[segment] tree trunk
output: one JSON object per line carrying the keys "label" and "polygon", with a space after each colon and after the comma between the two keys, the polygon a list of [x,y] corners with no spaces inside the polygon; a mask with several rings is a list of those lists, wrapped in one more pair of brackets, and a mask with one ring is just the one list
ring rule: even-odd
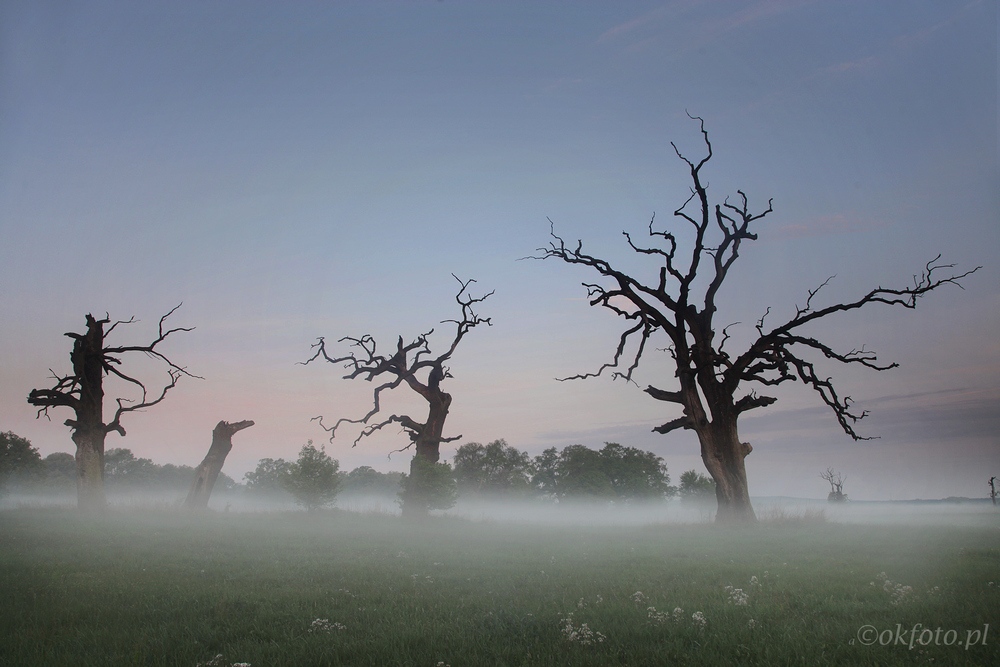
{"label": "tree trunk", "polygon": [[185,501],[185,507],[195,509],[206,509],[214,486],[224,464],[226,458],[232,447],[232,436],[237,432],[254,425],[253,421],[247,420],[242,422],[230,423],[221,420],[213,431],[213,436],[209,451],[204,459],[198,467],[188,495]]}
{"label": "tree trunk", "polygon": [[753,450],[749,443],[741,443],[738,436],[735,418],[728,424],[709,423],[697,430],[701,446],[702,458],[716,485],[716,494],[718,505],[716,523],[751,523],[757,521],[749,496],[744,458]]}
{"label": "tree trunk", "polygon": [[106,499],[104,485],[104,444],[106,433],[102,425],[98,427],[84,430],[79,428],[74,431],[72,438],[76,445],[76,476],[78,496],[78,508],[87,512],[102,512],[106,507]]}
{"label": "tree trunk", "polygon": [[437,390],[425,396],[430,406],[427,420],[413,439],[415,451],[410,467],[410,472],[404,492],[401,510],[403,516],[409,518],[422,518],[428,515],[433,481],[426,478],[428,468],[420,464],[425,463],[436,464],[440,458],[440,446],[445,422],[452,399],[450,394]]}

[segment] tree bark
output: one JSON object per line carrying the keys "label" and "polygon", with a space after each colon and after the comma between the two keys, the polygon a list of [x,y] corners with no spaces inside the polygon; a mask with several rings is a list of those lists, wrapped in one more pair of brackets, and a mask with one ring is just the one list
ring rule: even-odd
{"label": "tree bark", "polygon": [[254,421],[247,420],[239,422],[231,423],[220,421],[213,430],[213,437],[208,453],[197,469],[188,495],[185,501],[185,507],[193,509],[205,509],[226,458],[232,447],[232,436],[239,431],[254,425]]}
{"label": "tree bark", "polygon": [[105,441],[108,430],[103,420],[104,330],[105,320],[97,320],[88,313],[86,317],[87,331],[84,335],[72,334],[74,342],[71,358],[75,377],[79,378],[80,388],[79,397],[73,406],[77,417],[64,423],[74,429],[71,436],[76,447],[78,508],[85,511],[100,512],[106,508],[106,498],[104,484],[104,461]]}
{"label": "tree bark", "polygon": [[424,479],[427,469],[420,462],[437,463],[440,459],[440,444],[443,439],[443,430],[452,399],[451,395],[433,387],[422,393],[429,404],[429,410],[427,420],[414,434],[413,440],[415,452],[410,465],[410,474],[401,509],[402,515],[407,518],[417,518],[426,517],[429,512],[429,498],[425,495],[430,483]]}
{"label": "tree bark", "polygon": [[716,518],[716,523],[751,523],[757,520],[750,500],[744,459],[752,450],[751,444],[740,442],[737,431],[735,418],[731,422],[720,424],[712,423],[696,429],[700,441],[702,459],[715,482],[718,507]]}
{"label": "tree bark", "polygon": [[78,497],[78,508],[86,512],[102,512],[106,507],[106,500],[104,484],[104,445],[106,433],[102,425],[97,428],[83,429],[76,429],[71,437],[76,445],[76,477]]}

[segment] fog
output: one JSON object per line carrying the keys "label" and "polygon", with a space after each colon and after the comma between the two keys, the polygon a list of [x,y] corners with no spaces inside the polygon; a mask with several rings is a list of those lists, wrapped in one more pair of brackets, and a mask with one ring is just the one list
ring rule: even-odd
{"label": "fog", "polygon": [[[711,524],[715,517],[715,504],[687,503],[678,500],[620,505],[611,503],[507,499],[495,500],[461,498],[450,510],[431,512],[434,516],[455,518],[478,523],[500,523],[510,525],[603,527],[684,524]],[[852,501],[832,504],[826,500],[785,497],[762,497],[751,499],[759,521],[772,524],[810,524],[827,523],[869,525],[946,526],[977,527],[995,525],[999,510],[987,499],[961,498],[938,500],[874,501]],[[289,497],[257,495],[240,491],[214,493],[209,503],[211,513],[269,514],[295,512],[307,513]],[[108,503],[111,510],[174,509],[181,513],[184,496],[175,491],[137,492],[108,491]],[[400,508],[396,498],[383,494],[344,494],[322,512],[341,511],[363,516],[400,516]],[[77,500],[75,493],[36,493],[15,491],[0,498],[0,510],[32,508],[74,508]]]}

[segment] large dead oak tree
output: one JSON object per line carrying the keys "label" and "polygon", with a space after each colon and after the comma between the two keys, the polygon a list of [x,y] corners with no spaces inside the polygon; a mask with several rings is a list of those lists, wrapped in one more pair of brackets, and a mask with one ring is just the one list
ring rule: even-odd
{"label": "large dead oak tree", "polygon": [[[159,351],[156,347],[174,332],[194,330],[190,328],[163,329],[165,320],[178,309],[179,305],[160,318],[157,338],[147,345],[107,347],[105,338],[119,325],[133,323],[136,319],[115,322],[105,331],[109,318],[98,320],[90,314],[86,315],[87,329],[85,333],[65,333],[75,341],[70,355],[73,370],[70,375],[61,376],[50,370],[56,383],[50,389],[32,389],[27,399],[30,404],[39,408],[37,416],[46,415],[51,407],[68,407],[74,410],[76,419],[67,419],[64,423],[72,428],[72,438],[76,446],[78,508],[86,510],[102,510],[106,503],[104,485],[104,452],[106,435],[113,431],[124,437],[126,432],[121,423],[122,415],[159,404],[182,375],[194,377]],[[143,382],[121,371],[122,354],[141,353],[166,363],[169,380],[155,398],[150,396]],[[104,379],[109,374],[137,387],[140,393],[139,399],[116,398],[117,408],[111,422],[104,422]]]}
{"label": "large dead oak tree", "polygon": [[692,182],[691,195],[674,213],[693,239],[649,225],[648,234],[655,247],[638,246],[627,232],[622,232],[633,251],[657,259],[660,264],[657,279],[644,282],[583,251],[581,241],[572,249],[551,229],[553,240],[532,259],[554,258],[591,268],[610,282],[609,286],[585,283],[592,306],[603,306],[630,323],[620,338],[613,360],[592,373],[577,375],[563,380],[597,377],[608,368],[617,369],[630,340],[637,340],[636,350],[628,369],[611,373],[630,382],[653,334],[665,333],[676,370],[676,388],[670,390],[649,386],[645,390],[652,398],[681,406],[684,414],[652,430],[664,434],[679,429],[692,429],[699,438],[702,458],[716,485],[719,523],[755,521],[748,490],[744,460],[753,448],[738,437],[738,418],[747,411],[773,404],[776,398],[755,394],[753,385],[768,387],[798,380],[813,388],[831,409],[845,432],[857,441],[861,439],[852,426],[867,413],[853,411],[851,397],[838,395],[830,379],[818,375],[809,355],[883,371],[898,364],[880,364],[873,353],[863,349],[840,353],[818,339],[799,333],[805,326],[832,315],[876,303],[914,308],[919,297],[946,284],[953,284],[979,269],[940,276],[954,267],[931,260],[909,288],[893,289],[878,287],[854,301],[818,308],[813,305],[814,297],[829,280],[809,292],[805,303],[790,319],[774,327],[764,325],[769,309],[756,324],[756,338],[741,354],[731,354],[723,348],[729,337],[724,329],[719,339],[715,330],[716,298],[744,242],[758,239],[750,227],[772,212],[771,201],[758,213],[751,212],[746,194],[738,190],[737,201],[711,205],[701,171],[712,156],[712,147],[702,119],[697,117],[708,154],[695,164],[673,145],[676,155],[688,165]]}
{"label": "large dead oak tree", "polygon": [[[341,338],[338,342],[350,342],[352,347],[360,348],[362,352],[336,357],[329,356],[323,336],[313,345],[316,353],[304,365],[321,358],[333,364],[343,363],[350,371],[344,379],[362,378],[370,382],[378,377],[389,378],[374,389],[372,409],[361,419],[340,418],[332,427],[323,426],[322,417],[315,418],[330,435],[331,441],[341,424],[366,424],[353,444],[392,423],[399,423],[410,438],[414,453],[404,495],[403,514],[418,516],[427,512],[428,500],[420,490],[428,486],[426,465],[439,462],[441,443],[459,440],[461,435],[449,437],[443,435],[445,423],[453,397],[441,388],[441,381],[452,377],[446,364],[466,334],[481,323],[491,327],[490,318],[483,318],[474,313],[474,306],[492,295],[492,291],[480,297],[472,297],[465,292],[473,280],[463,281],[453,274],[461,287],[455,298],[461,309],[461,319],[441,321],[457,325],[451,343],[443,354],[434,357],[427,341],[433,329],[404,345],[402,335],[398,339],[395,350],[389,357],[378,353],[376,342],[371,335]],[[428,415],[424,422],[419,422],[407,415],[392,415],[374,424],[368,423],[380,410],[380,398],[383,391],[394,389],[404,383],[428,402]]]}

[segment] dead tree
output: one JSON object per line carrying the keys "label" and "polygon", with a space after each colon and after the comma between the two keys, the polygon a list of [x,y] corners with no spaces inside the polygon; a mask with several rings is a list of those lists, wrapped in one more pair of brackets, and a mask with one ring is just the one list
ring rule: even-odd
{"label": "dead tree", "polygon": [[206,456],[196,470],[194,479],[188,495],[185,501],[185,507],[193,509],[206,509],[214,486],[224,464],[226,458],[232,447],[232,435],[255,424],[252,420],[246,420],[241,422],[229,423],[221,420],[213,430],[212,442]]}
{"label": "dead tree", "polygon": [[831,468],[826,468],[828,469],[819,476],[831,484],[831,491],[828,496],[828,502],[843,502],[847,501],[847,495],[842,492],[843,485],[846,480],[842,478],[841,474],[835,471]]}
{"label": "dead tree", "polygon": [[991,497],[993,505],[996,506],[997,503],[996,500],[998,493],[995,487],[995,483],[996,477],[994,476],[989,479],[989,485],[991,489]]}
{"label": "dead tree", "polygon": [[712,147],[702,119],[692,117],[700,122],[707,155],[696,163],[683,156],[673,143],[675,153],[690,168],[691,195],[674,213],[689,234],[656,229],[652,219],[647,230],[654,247],[637,246],[628,232],[622,232],[633,251],[655,259],[660,265],[655,278],[644,282],[614,267],[608,261],[583,252],[581,242],[570,248],[551,228],[552,241],[533,259],[556,259],[590,268],[608,281],[605,285],[585,283],[592,306],[603,306],[627,321],[612,360],[593,372],[562,379],[566,380],[596,377],[608,369],[617,369],[628,344],[634,339],[636,350],[626,371],[613,371],[612,377],[630,380],[654,334],[665,334],[676,371],[676,390],[649,386],[644,390],[653,398],[680,406],[684,414],[652,430],[665,435],[677,429],[693,429],[699,438],[702,458],[716,485],[719,522],[755,521],[748,490],[744,460],[753,448],[739,438],[737,424],[742,413],[774,403],[776,399],[745,389],[744,385],[773,386],[797,379],[814,389],[833,412],[844,431],[854,439],[861,439],[852,426],[867,413],[853,411],[851,397],[838,395],[830,379],[818,375],[810,354],[846,364],[856,364],[882,372],[898,364],[879,364],[875,354],[863,349],[840,353],[819,340],[798,332],[824,318],[875,303],[914,308],[919,297],[946,284],[958,285],[960,279],[978,270],[938,277],[954,267],[931,260],[910,287],[895,289],[877,288],[850,302],[815,308],[813,299],[828,280],[809,292],[805,302],[791,318],[773,327],[764,324],[770,309],[756,322],[756,338],[743,353],[733,354],[723,348],[730,338],[725,327],[717,339],[715,320],[717,296],[744,242],[758,239],[751,227],[772,212],[771,200],[761,212],[751,212],[747,196],[739,189],[734,200],[711,205],[702,171],[712,156]]}
{"label": "dead tree", "polygon": [[[433,329],[404,345],[402,335],[398,339],[395,352],[388,356],[377,353],[376,341],[368,333],[360,338],[344,337],[337,342],[348,342],[362,352],[336,357],[329,356],[323,336],[312,346],[316,353],[304,365],[321,358],[333,364],[343,363],[350,371],[343,379],[362,378],[370,382],[377,377],[391,378],[374,389],[372,409],[361,419],[341,418],[330,427],[323,425],[322,416],[314,418],[330,435],[331,442],[341,424],[366,424],[354,442],[354,447],[363,438],[392,423],[399,423],[407,433],[411,443],[402,449],[415,448],[408,480],[410,488],[404,490],[403,514],[419,515],[427,513],[427,499],[411,490],[421,488],[426,464],[439,462],[441,443],[459,440],[461,435],[449,437],[443,435],[445,422],[453,397],[441,389],[441,381],[452,377],[445,363],[450,360],[460,342],[469,331],[480,324],[491,326],[490,318],[483,318],[474,313],[474,306],[492,295],[492,291],[480,297],[472,297],[465,292],[473,280],[463,281],[453,274],[461,287],[455,298],[461,309],[461,319],[441,321],[456,325],[454,336],[446,351],[435,358],[429,347],[428,337],[433,333]],[[424,422],[419,422],[407,415],[392,415],[372,425],[368,422],[380,412],[380,399],[383,391],[394,389],[404,383],[428,402],[428,415]]]}
{"label": "dead tree", "polygon": [[[194,330],[190,328],[163,329],[165,320],[178,309],[179,305],[160,318],[157,338],[147,345],[109,347],[104,340],[120,324],[130,324],[137,320],[117,321],[105,331],[104,326],[110,322],[109,317],[97,321],[90,313],[86,317],[87,329],[85,333],[66,333],[74,342],[71,357],[73,372],[63,377],[51,371],[55,383],[50,389],[32,389],[27,399],[30,404],[39,408],[36,416],[47,415],[50,407],[68,407],[74,410],[76,419],[67,419],[64,423],[72,428],[72,438],[76,446],[78,508],[86,510],[102,510],[106,503],[104,488],[104,447],[106,435],[113,431],[124,437],[126,432],[121,423],[122,415],[160,403],[182,375],[195,377],[184,368],[174,363],[156,348],[174,332]],[[166,363],[169,380],[155,398],[150,397],[143,382],[120,371],[122,354],[141,353]],[[104,422],[104,378],[109,374],[141,390],[140,399],[116,398],[117,408],[111,422]]]}

